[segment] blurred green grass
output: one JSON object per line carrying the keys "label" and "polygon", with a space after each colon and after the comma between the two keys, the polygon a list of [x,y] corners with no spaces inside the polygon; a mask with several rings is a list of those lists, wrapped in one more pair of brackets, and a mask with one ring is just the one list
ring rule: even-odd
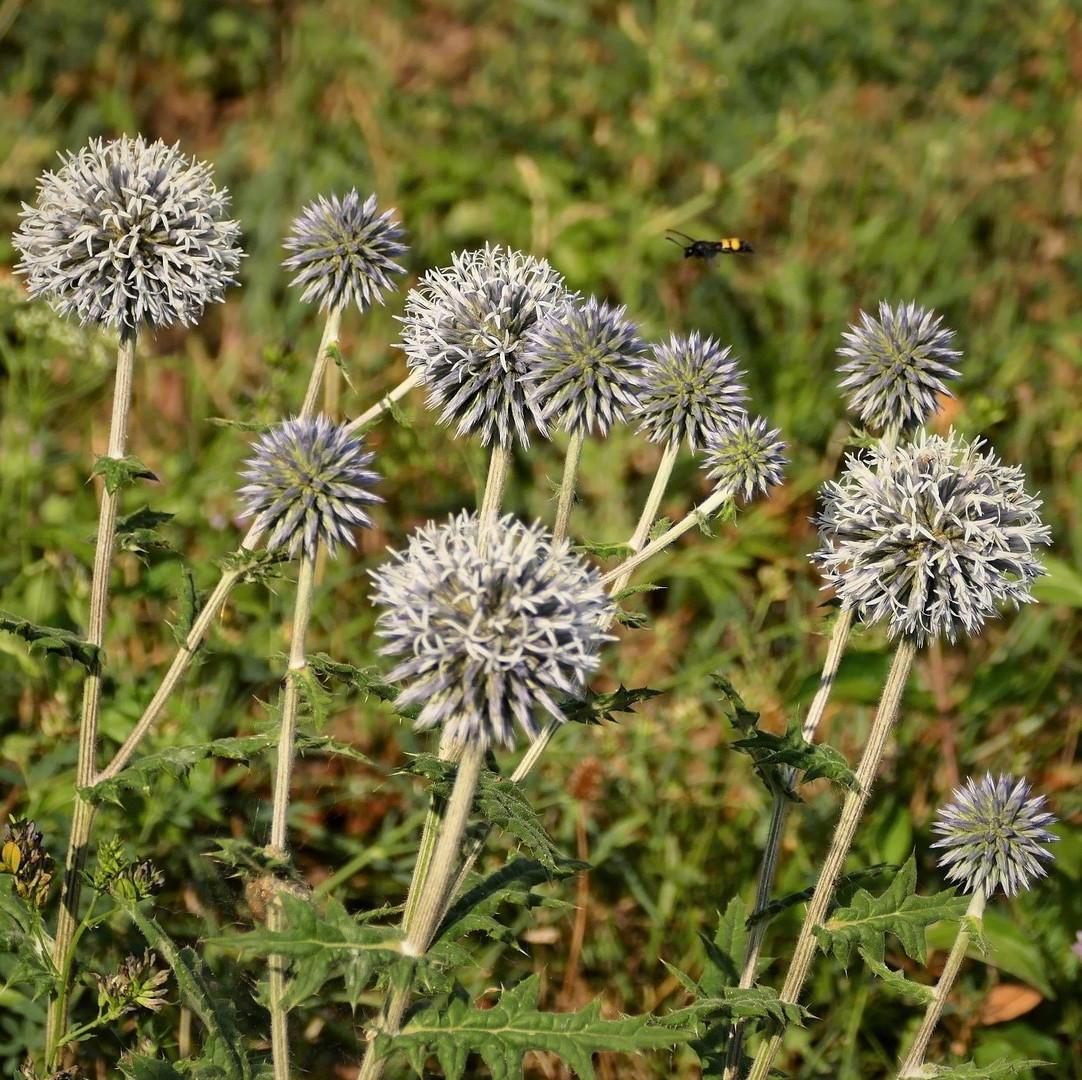
{"label": "blurred green grass", "polygon": [[[980,639],[922,657],[896,745],[857,854],[862,861],[900,860],[916,842],[929,889],[938,880],[927,851],[929,818],[956,778],[989,768],[1027,774],[1067,823],[1050,884],[1007,905],[1047,997],[1030,1013],[1001,1024],[974,1019],[991,986],[1027,976],[975,963],[966,969],[940,1048],[986,1060],[1025,1055],[1055,1060],[1050,1076],[1082,1078],[1080,966],[1067,950],[1082,922],[1080,882],[1082,504],[1078,224],[1082,208],[1082,18],[1067,0],[939,5],[917,0],[594,2],[230,2],[11,0],[0,9],[0,264],[13,264],[10,235],[41,171],[92,136],[140,131],[212,161],[245,231],[244,285],[191,336],[164,333],[144,344],[131,446],[162,481],[129,497],[176,514],[168,535],[205,591],[216,579],[210,560],[236,545],[235,472],[245,441],[205,418],[273,419],[297,407],[320,326],[285,286],[280,239],[305,201],[355,186],[396,207],[410,235],[412,276],[488,240],[547,257],[575,288],[625,303],[650,337],[695,328],[732,344],[747,370],[754,403],[793,443],[790,486],[708,540],[695,536],[651,571],[650,630],[627,633],[604,677],[669,691],[618,727],[563,732],[533,788],[564,847],[591,860],[581,955],[568,963],[574,912],[541,912],[552,925],[528,928],[529,954],[485,957],[497,980],[534,967],[545,973],[548,1005],[574,1005],[595,994],[630,1012],[680,1000],[662,959],[690,969],[728,896],[750,888],[765,829],[764,798],[733,755],[705,674],[720,667],[773,728],[809,701],[822,651],[818,582],[807,564],[815,487],[837,467],[847,427],[833,372],[840,332],[880,300],[915,300],[944,314],[966,359],[949,420],[1023,466],[1055,532],[1054,571],[1040,604],[991,627]],[[85,619],[95,498],[86,478],[108,422],[108,349],[4,293],[0,295],[0,606],[41,622],[78,629]],[[417,397],[404,406],[412,426],[381,425],[372,435],[388,505],[357,556],[330,566],[318,603],[313,646],[357,663],[374,663],[365,572],[416,523],[470,503],[485,463],[479,448],[449,442]],[[262,833],[264,770],[200,770],[102,817],[167,871],[177,926],[199,937],[208,920],[240,919],[237,892],[199,854],[221,836]],[[300,861],[314,881],[341,864],[356,865],[344,893],[355,906],[396,899],[404,887],[421,800],[408,781],[308,766],[295,822]],[[79,679],[5,637],[0,653],[0,808],[30,811],[62,855]],[[242,591],[158,734],[162,742],[187,742],[252,726],[276,691],[291,589]],[[154,553],[146,570],[124,558],[117,579],[105,738],[123,738],[169,657],[183,560]],[[858,970],[845,977],[821,964],[811,994],[821,1025],[792,1037],[791,1076],[889,1076],[903,1023]],[[625,538],[648,488],[657,455],[631,435],[588,448],[576,529],[594,541]],[[362,321],[347,316],[343,348],[354,375],[346,409],[357,414],[404,376],[394,320],[402,296]],[[885,672],[885,644],[868,634],[843,669],[826,737],[853,755]],[[424,744],[372,702],[345,700],[335,729],[391,768]],[[805,887],[832,826],[837,799],[815,785],[783,859],[781,889]],[[510,510],[549,516],[560,446],[518,454]],[[704,269],[662,239],[670,226],[697,236],[745,235],[757,254]],[[340,1022],[330,1001],[310,1011],[328,1025],[302,1064],[321,1076],[336,1057]],[[680,463],[664,511],[677,517],[704,488],[692,461]],[[668,1076],[671,1061],[599,1065],[605,1076]],[[0,1043],[16,1048],[23,1028],[0,1016]]]}

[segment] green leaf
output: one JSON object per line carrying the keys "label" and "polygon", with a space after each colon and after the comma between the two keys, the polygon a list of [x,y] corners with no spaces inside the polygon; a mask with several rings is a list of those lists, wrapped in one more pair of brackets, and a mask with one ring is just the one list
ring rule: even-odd
{"label": "green leaf", "polygon": [[625,543],[594,543],[584,540],[580,540],[571,547],[576,554],[584,554],[591,555],[601,560],[606,560],[614,558],[621,560],[628,558],[633,553],[633,549]]}
{"label": "green leaf", "polygon": [[340,976],[344,978],[347,1000],[355,1007],[380,974],[394,965],[411,968],[419,962],[403,956],[400,950],[401,935],[400,930],[369,925],[349,914],[337,900],[329,897],[322,912],[310,902],[283,892],[280,896],[287,928],[276,932],[264,926],[237,936],[212,938],[209,943],[262,956],[281,955],[293,961],[291,982],[286,993],[285,1003],[288,1008],[295,1007],[317,993],[328,980]]}
{"label": "green leaf", "polygon": [[244,583],[254,583],[263,584],[281,577],[281,566],[288,561],[288,555],[282,548],[271,551],[261,550],[251,550],[243,548],[221,557],[216,564],[225,572],[238,574],[238,580]]}
{"label": "green leaf", "polygon": [[998,1060],[988,1065],[978,1065],[972,1062],[954,1066],[925,1065],[922,1075],[930,1080],[1002,1080],[1036,1068],[1047,1068],[1053,1066],[1053,1062],[1029,1059],[1027,1060]]}
{"label": "green leaf", "polygon": [[564,709],[569,721],[590,724],[597,724],[603,721],[615,721],[613,714],[618,712],[633,713],[636,704],[661,695],[662,691],[647,687],[627,688],[621,684],[617,690],[599,695],[589,690],[585,699],[566,703]]}
{"label": "green leaf", "polygon": [[202,959],[191,949],[178,947],[153,918],[143,914],[136,904],[118,898],[151,947],[157,951],[171,968],[185,1002],[206,1028],[208,1037],[204,1050],[205,1057],[221,1068],[224,1080],[252,1080],[252,1069],[243,1038],[237,1026],[233,1005],[223,995],[213,992],[207,980]]}
{"label": "green leaf", "polygon": [[397,688],[383,680],[377,671],[366,669],[362,669],[350,664],[336,661],[324,653],[318,653],[307,657],[307,664],[321,681],[342,683],[347,689],[360,693],[366,697],[370,695],[384,701],[394,701],[399,692]]}
{"label": "green leaf", "polygon": [[118,1064],[123,1074],[131,1080],[187,1080],[186,1074],[181,1073],[168,1061],[139,1054],[133,1054],[129,1057],[122,1058]]}
{"label": "green leaf", "polygon": [[890,933],[899,941],[907,956],[923,964],[927,956],[926,929],[935,922],[960,919],[968,906],[968,898],[955,896],[953,888],[929,897],[915,895],[916,879],[915,859],[911,856],[878,898],[863,888],[856,893],[850,906],[835,909],[825,925],[813,929],[824,952],[836,955],[844,967],[848,964],[852,951],[855,947],[862,957],[881,966],[884,962],[886,934]]}
{"label": "green leaf", "polygon": [[272,428],[274,424],[263,422],[251,422],[219,417],[211,417],[206,421],[212,425],[239,431],[264,433]]}
{"label": "green leaf", "polygon": [[23,639],[34,649],[73,661],[92,671],[99,670],[105,654],[101,648],[93,645],[70,631],[36,624],[0,609],[0,630],[7,631]]}
{"label": "green leaf", "polygon": [[158,526],[171,520],[175,515],[154,511],[146,506],[118,520],[116,528],[116,537],[119,548],[143,556],[151,549],[171,551],[176,550],[158,531]]}
{"label": "green leaf", "polygon": [[140,479],[158,480],[157,476],[142,462],[137,457],[131,456],[119,458],[103,455],[98,458],[92,470],[91,476],[104,476],[106,490],[113,495],[122,488],[134,485]]}
{"label": "green leaf", "polygon": [[1048,554],[1041,554],[1041,562],[1046,572],[1045,576],[1037,579],[1033,584],[1031,590],[1035,599],[1042,603],[1056,604],[1073,608],[1082,608],[1082,575],[1064,560]]}
{"label": "green leaf", "polygon": [[118,801],[122,791],[151,791],[153,778],[163,772],[176,777],[186,775],[194,765],[211,757],[219,757],[248,764],[252,758],[277,744],[277,735],[269,733],[224,738],[206,743],[168,748],[140,758],[112,778],[78,790],[86,797],[94,801]]}
{"label": "green leaf", "polygon": [[351,392],[355,389],[349,372],[348,366],[337,343],[332,341],[325,347],[325,352],[331,359],[340,373]]}
{"label": "green leaf", "polygon": [[0,878],[0,951],[8,956],[12,963],[5,973],[5,986],[29,986],[31,999],[35,999],[45,993],[54,993],[60,979],[51,959],[51,941],[45,928],[39,911],[31,902],[18,895],[12,875],[2,874]]}
{"label": "green leaf", "polygon": [[[685,1032],[663,1026],[650,1017],[628,1017],[615,1020],[602,1020],[598,1001],[574,1013],[538,1012],[540,978],[536,975],[505,991],[490,1008],[476,1008],[461,988],[448,999],[427,1003],[410,1016],[399,1035],[393,1039],[393,1048],[404,1051],[415,1070],[422,1075],[428,1054],[437,1055],[447,1080],[462,1080],[469,1053],[479,1054],[494,1080],[509,1080],[523,1075],[522,1058],[530,1050],[556,1053],[583,1080],[593,1080],[592,1054],[601,1051],[636,1052],[647,1049],[671,1048],[687,1040]],[[384,1055],[391,1049],[392,1039],[378,1032],[375,1041],[377,1054]]]}

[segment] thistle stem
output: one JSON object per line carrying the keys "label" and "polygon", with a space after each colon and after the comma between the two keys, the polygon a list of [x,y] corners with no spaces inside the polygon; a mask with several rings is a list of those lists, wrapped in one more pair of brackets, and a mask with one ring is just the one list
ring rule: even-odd
{"label": "thistle stem", "polygon": [[[405,937],[402,948],[407,956],[422,957],[431,944],[446,909],[446,898],[461,855],[464,835],[485,755],[485,747],[475,740],[463,747],[451,796],[447,803],[433,857],[424,877],[424,882],[411,920],[403,926]],[[392,1036],[398,1033],[410,997],[412,984],[412,979],[406,986],[391,990],[378,1027],[381,1034]],[[374,1035],[372,1031],[358,1080],[376,1080],[382,1073],[384,1059],[376,1057]]]}
{"label": "thistle stem", "polygon": [[585,433],[583,427],[576,427],[571,433],[565,455],[563,473],[553,532],[554,541],[560,541],[567,535],[569,520],[574,501]]}
{"label": "thistle stem", "polygon": [[393,404],[399,400],[415,387],[423,383],[423,374],[419,371],[414,371],[388,394],[359,417],[350,422],[347,426],[347,431],[352,433],[372,422],[385,412],[389,411]]}
{"label": "thistle stem", "polygon": [[[305,553],[300,562],[290,650],[275,771],[275,780],[269,853],[280,858],[287,855],[288,814],[291,780],[294,762],[300,696],[301,676],[307,667],[306,644],[314,591],[315,560]],[[287,960],[283,955],[272,954],[269,959],[271,1031],[274,1080],[290,1080],[290,1063],[288,1029],[288,1011],[283,1005],[285,991]],[[281,931],[286,928],[280,902],[276,896],[268,906],[267,921],[269,930]]]}
{"label": "thistle stem", "polygon": [[[794,949],[786,979],[779,996],[782,1002],[796,1004],[808,975],[816,947],[815,929],[822,924],[830,904],[847,855],[896,720],[907,679],[915,656],[916,645],[904,637],[898,646],[855,778],[855,788],[847,793],[840,818],[818,880]],[[762,1044],[755,1058],[748,1080],[766,1080],[782,1041],[782,1034],[777,1034]]]}
{"label": "thistle stem", "polygon": [[[78,919],[82,871],[85,865],[94,814],[93,805],[77,791],[66,859],[66,869],[52,959],[58,971],[70,972],[69,951],[72,947]],[[107,481],[102,491],[91,588],[87,640],[92,646],[103,647],[109,596],[109,580],[112,563],[120,490],[110,491]],[[119,341],[108,448],[105,456],[114,460],[123,459],[126,453],[135,359],[136,335],[135,330],[124,330]],[[76,780],[77,789],[93,785],[96,773],[102,682],[100,657],[89,669],[84,681]],[[65,977],[48,1009],[46,1040],[49,1070],[53,1069],[59,1048],[58,1038],[67,1029],[71,978]]]}
{"label": "thistle stem", "polygon": [[[841,611],[835,621],[817,690],[802,727],[802,736],[808,743],[813,740],[829,699],[852,624],[852,611],[848,609]],[[772,812],[752,914],[761,914],[771,899],[781,844],[791,802],[777,792],[773,799]],[[767,924],[766,918],[759,918],[751,927],[739,988],[746,989],[753,987]],[[734,1025],[731,1034],[723,1076],[727,1080],[737,1077],[746,1022],[742,1021]],[[796,778],[796,769],[790,767],[784,774],[785,786],[791,786]]]}
{"label": "thistle stem", "polygon": [[948,997],[972,939],[972,921],[978,922],[982,919],[987,899],[980,888],[971,898],[956,939],[936,986],[915,1039],[899,1068],[897,1075],[899,1080],[920,1075],[924,1060],[931,1037],[941,1017]]}
{"label": "thistle stem", "polygon": [[510,462],[510,450],[498,443],[493,445],[490,458],[489,469],[479,514],[479,531],[482,552],[484,547],[484,538],[493,522],[498,518],[508,477]]}
{"label": "thistle stem", "polygon": [[330,385],[331,374],[328,370],[328,366],[331,362],[333,352],[337,347],[339,339],[342,314],[341,307],[334,307],[328,312],[316,358],[300,413],[301,418],[310,419],[316,415],[320,392],[327,393]]}

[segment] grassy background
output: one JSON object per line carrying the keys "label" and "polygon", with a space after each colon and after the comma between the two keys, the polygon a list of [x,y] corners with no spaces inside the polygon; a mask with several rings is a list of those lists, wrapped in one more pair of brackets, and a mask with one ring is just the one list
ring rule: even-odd
{"label": "grassy background", "polygon": [[[717,912],[736,891],[749,898],[765,827],[764,798],[735,756],[705,675],[721,668],[775,730],[809,701],[821,656],[824,612],[808,560],[815,488],[838,467],[848,427],[833,371],[839,335],[864,307],[913,299],[942,313],[965,353],[963,378],[943,418],[1024,467],[1056,536],[1042,603],[919,661],[899,733],[853,862],[900,861],[917,845],[926,890],[940,883],[928,850],[930,817],[958,779],[990,768],[1027,775],[1065,821],[1053,876],[1030,895],[994,905],[996,964],[967,964],[937,1045],[938,1058],[1036,1056],[1057,1062],[1046,1075],[1082,1078],[1082,975],[1069,946],[1081,925],[1082,468],[1079,218],[1082,211],[1082,20],[1068,0],[975,0],[960,6],[905,0],[594,2],[232,2],[0,3],[0,265],[13,265],[9,236],[40,172],[93,135],[144,132],[213,162],[245,232],[244,284],[193,333],[146,340],[137,380],[132,449],[162,480],[129,498],[175,514],[168,536],[178,552],[119,560],[104,738],[121,739],[174,651],[170,632],[188,564],[201,590],[217,580],[211,560],[237,544],[235,470],[246,443],[207,417],[271,420],[297,408],[320,326],[285,287],[280,240],[305,201],[354,186],[397,208],[411,238],[411,276],[489,240],[547,257],[575,288],[626,304],[651,338],[696,328],[732,344],[746,367],[754,404],[787,434],[794,459],[787,488],[708,540],[698,536],[651,567],[650,629],[627,633],[600,682],[650,683],[668,692],[617,727],[563,732],[532,788],[557,837],[596,869],[555,895],[576,904],[523,917],[522,952],[485,955],[475,988],[542,971],[549,1008],[573,1007],[600,993],[611,1008],[634,1012],[678,1005],[681,992],[661,960],[694,970]],[[0,269],[0,607],[43,623],[79,629],[86,617],[95,496],[85,477],[106,439],[112,345],[24,305]],[[195,936],[245,918],[238,888],[203,852],[229,836],[265,837],[266,770],[199,768],[183,785],[166,780],[99,819],[164,868],[172,929]],[[435,427],[419,395],[405,405],[413,426],[382,425],[373,435],[387,504],[359,554],[330,566],[317,605],[313,647],[359,664],[374,662],[365,571],[417,523],[472,502],[485,458]],[[294,821],[299,864],[357,907],[402,896],[423,800],[405,779],[305,763]],[[0,641],[0,810],[32,814],[62,858],[75,752],[79,678],[4,636]],[[242,590],[158,734],[159,746],[249,730],[276,691],[292,591]],[[788,1040],[791,1076],[886,1077],[916,1012],[883,999],[865,974],[819,963],[809,996],[821,1024]],[[654,473],[656,451],[626,433],[588,451],[575,530],[594,541],[626,538]],[[401,296],[363,320],[347,316],[343,348],[354,376],[344,407],[355,415],[404,376],[394,327]],[[865,633],[845,665],[824,735],[852,757],[857,751],[889,659],[882,637]],[[344,698],[333,730],[392,769],[423,744],[374,703]],[[814,784],[783,856],[781,888],[807,886],[833,823],[837,798]],[[299,1058],[312,1075],[352,1077],[342,1016],[329,999],[311,1008]],[[508,508],[548,517],[561,446],[519,454]],[[662,239],[670,226],[698,236],[744,235],[757,254],[704,270]],[[39,1005],[0,996],[0,1055],[12,1069],[40,1017]],[[695,1076],[685,1059],[602,1061],[606,1077]],[[681,460],[664,511],[679,517],[705,488],[693,461]],[[103,958],[133,945],[115,928],[98,935]],[[154,1019],[164,1045],[175,1039],[176,1014]],[[780,956],[796,922],[782,918],[772,939]]]}

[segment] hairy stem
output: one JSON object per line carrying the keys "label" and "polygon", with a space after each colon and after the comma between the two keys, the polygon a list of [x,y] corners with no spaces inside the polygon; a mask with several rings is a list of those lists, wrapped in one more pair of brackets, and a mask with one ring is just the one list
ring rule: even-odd
{"label": "hairy stem", "polygon": [[[839,821],[819,877],[794,949],[786,979],[779,996],[781,1001],[793,1004],[797,1003],[807,977],[816,948],[815,929],[822,924],[834,894],[835,889],[895,722],[908,676],[917,648],[909,639],[903,639],[898,646],[865,748],[855,775],[855,788],[847,794]],[[782,1034],[776,1034],[759,1047],[748,1080],[766,1080],[782,1041]]]}
{"label": "hairy stem", "polygon": [[423,374],[419,371],[414,371],[388,394],[364,413],[349,423],[346,430],[352,433],[364,427],[391,409],[393,405],[415,387],[423,383]]}
{"label": "hairy stem", "polygon": [[553,532],[554,541],[559,541],[567,535],[570,515],[575,499],[575,494],[585,432],[581,427],[576,427],[571,433],[565,456],[562,480]]}
{"label": "hairy stem", "polygon": [[300,413],[301,418],[311,418],[316,415],[318,402],[321,394],[326,392],[330,385],[330,379],[336,375],[336,365],[334,372],[328,372],[328,365],[332,365],[332,355],[338,344],[342,314],[341,307],[334,307],[328,313],[315,362]]}
{"label": "hairy stem", "polygon": [[971,898],[957,937],[935,988],[933,998],[929,1003],[920,1027],[913,1043],[901,1064],[897,1074],[898,1080],[920,1075],[931,1037],[940,1019],[948,997],[973,936],[971,919],[978,922],[982,919],[987,899],[982,890],[978,890]]}
{"label": "hairy stem", "polygon": [[[85,864],[95,810],[84,796],[77,793],[66,859],[66,868],[52,958],[57,971],[70,972],[69,952],[73,945],[81,893],[81,875]],[[109,597],[109,581],[112,564],[120,490],[110,491],[106,482],[101,499],[91,589],[87,642],[103,648]],[[134,330],[124,330],[119,341],[108,448],[105,456],[114,460],[124,458],[126,453],[135,358],[136,334]],[[89,670],[84,681],[76,778],[77,789],[91,787],[96,777],[98,738],[102,685],[100,659]],[[48,1068],[53,1069],[59,1048],[59,1036],[67,1029],[71,978],[66,974],[48,1010],[46,1042]]]}

